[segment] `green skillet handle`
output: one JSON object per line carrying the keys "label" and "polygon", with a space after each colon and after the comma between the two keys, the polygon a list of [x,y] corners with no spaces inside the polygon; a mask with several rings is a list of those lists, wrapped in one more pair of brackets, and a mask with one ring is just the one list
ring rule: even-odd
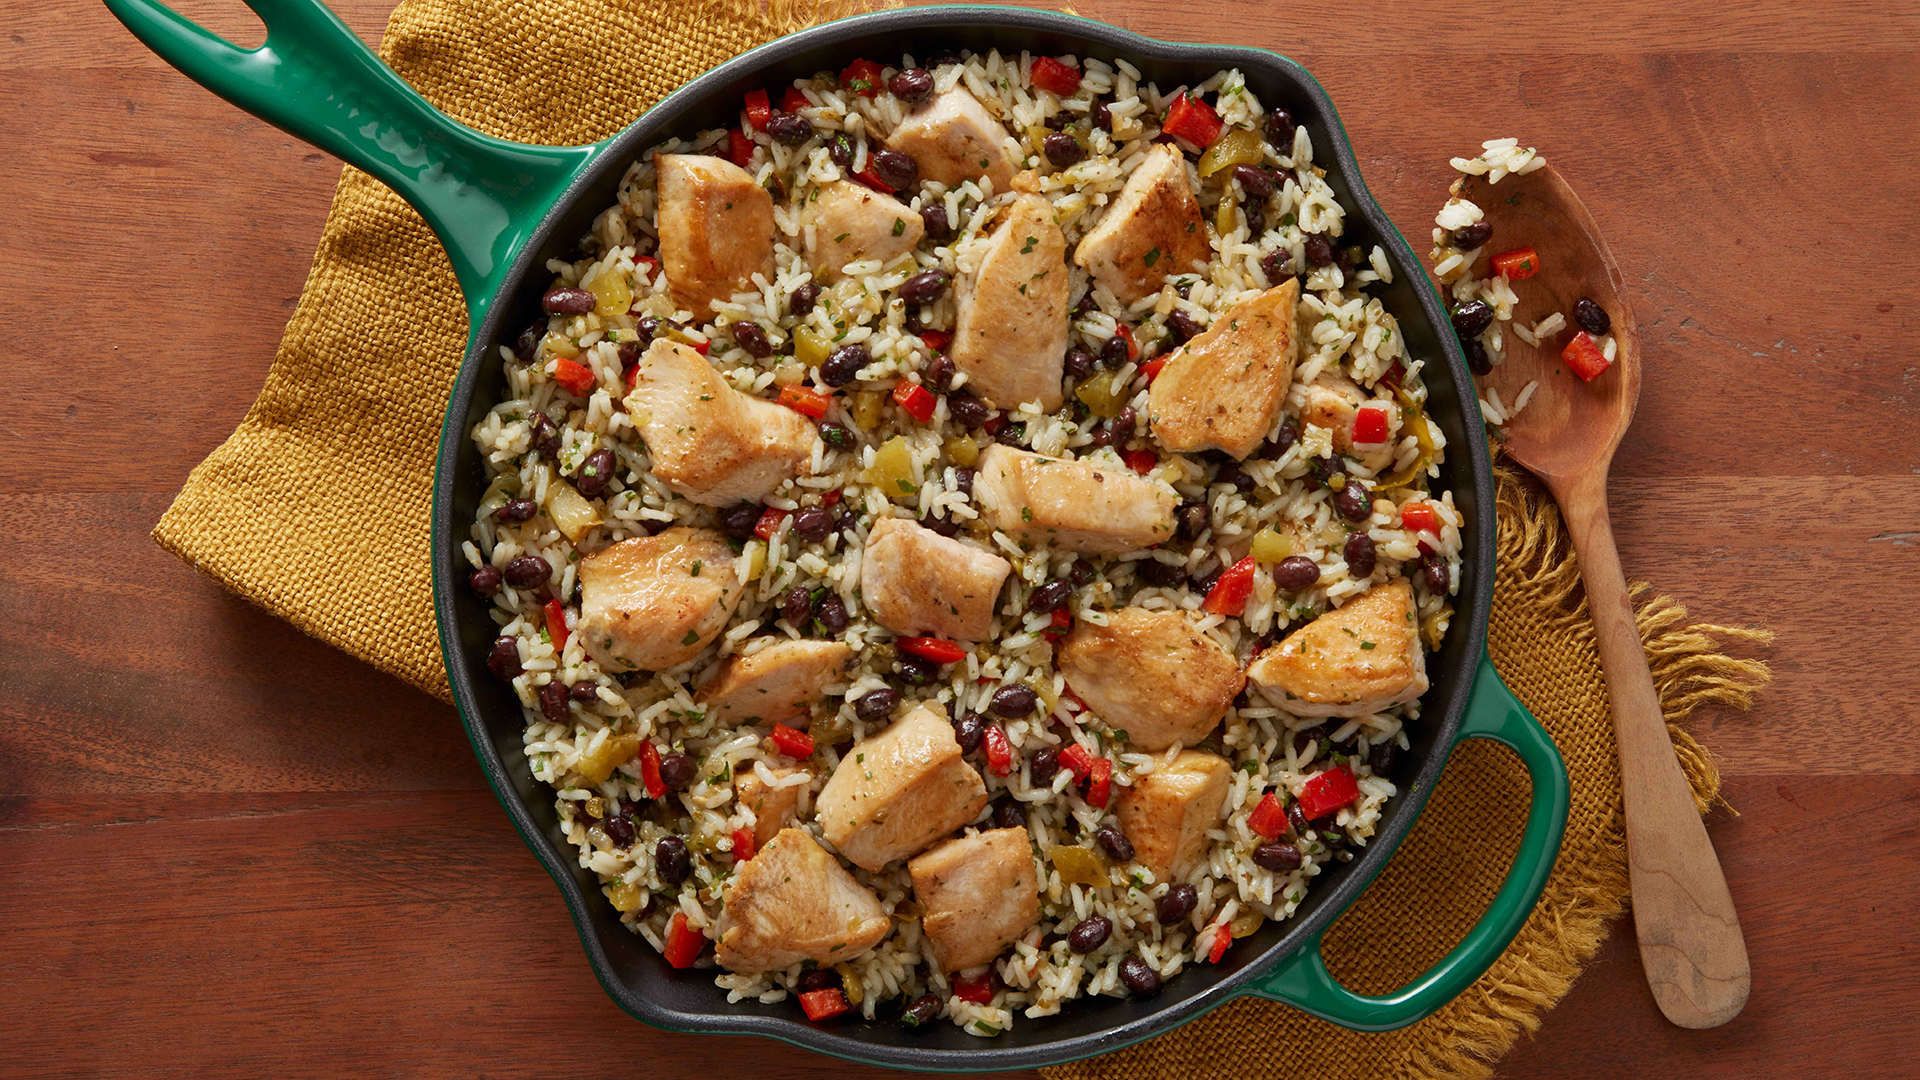
{"label": "green skillet handle", "polygon": [[1321,955],[1322,933],[1309,939],[1299,951],[1249,990],[1254,994],[1286,1003],[1345,1027],[1380,1032],[1404,1027],[1432,1014],[1470,986],[1501,954],[1530,915],[1557,857],[1569,807],[1570,791],[1566,769],[1553,740],[1504,685],[1489,662],[1483,658],[1456,744],[1467,739],[1487,737],[1515,750],[1529,771],[1533,789],[1527,824],[1516,859],[1488,911],[1451,952],[1405,988],[1377,998],[1354,993],[1332,978]]}
{"label": "green skillet handle", "polygon": [[155,0],[105,0],[106,6],[146,45],[183,73],[240,108],[376,177],[413,204],[442,241],[468,303],[471,326],[477,328],[507,266],[547,209],[600,150],[601,146],[549,147],[513,143],[482,134],[447,117],[423,99],[318,0],[245,0],[267,26],[267,40],[255,50],[238,49]]}

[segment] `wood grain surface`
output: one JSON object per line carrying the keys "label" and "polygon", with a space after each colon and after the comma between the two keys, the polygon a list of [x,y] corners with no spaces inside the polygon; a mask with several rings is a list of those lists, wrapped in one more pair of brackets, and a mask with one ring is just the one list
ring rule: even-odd
{"label": "wood grain surface", "polygon": [[[11,510],[0,584],[0,1076],[691,1076],[852,1077],[878,1075],[775,1043],[661,1034],[619,1014],[594,982],[555,891],[497,809],[450,709],[250,609],[161,552],[145,535],[189,471],[242,418],[306,276],[339,163],[230,108],[163,66],[92,2],[0,0],[0,357],[26,399],[0,412],[0,487]],[[1308,63],[1339,104],[1372,190],[1418,244],[1449,180],[1445,159],[1509,133],[1541,146],[1585,197],[1621,264],[1642,335],[1646,391],[1612,474],[1613,523],[1628,577],[1651,579],[1705,619],[1774,628],[1774,683],[1751,714],[1703,714],[1695,725],[1720,760],[1733,808],[1711,824],[1752,955],[1755,992],[1743,1016],[1717,1031],[1681,1031],[1659,1017],[1624,923],[1572,993],[1496,1070],[1501,1078],[1920,1076],[1920,740],[1913,738],[1920,672],[1920,361],[1912,282],[1920,278],[1920,3],[1634,0],[1603,6],[1508,0],[1454,10],[1408,0],[1288,8],[1231,0],[1081,0],[1080,12],[1163,38],[1264,45]],[[257,22],[232,0],[192,0],[177,7],[243,44],[260,40]],[[391,0],[344,0],[335,7],[368,40],[377,40]]]}

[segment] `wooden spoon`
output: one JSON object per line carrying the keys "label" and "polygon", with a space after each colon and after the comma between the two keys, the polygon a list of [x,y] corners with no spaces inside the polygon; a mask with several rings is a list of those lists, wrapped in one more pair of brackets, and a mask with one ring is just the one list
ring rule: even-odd
{"label": "wooden spoon", "polygon": [[[1491,185],[1482,177],[1463,178],[1460,193],[1482,208],[1493,228],[1489,254],[1532,246],[1543,268],[1537,276],[1515,282],[1517,323],[1531,324],[1558,310],[1570,324],[1532,348],[1507,331],[1505,361],[1483,379],[1510,409],[1528,383],[1538,383],[1526,407],[1504,428],[1508,454],[1543,480],[1559,503],[1578,557],[1611,701],[1622,777],[1634,923],[1646,976],[1660,1009],[1671,1022],[1686,1028],[1714,1028],[1738,1016],[1750,993],[1750,968],[1738,918],[1714,850],[1673,749],[1635,620],[1609,521],[1606,480],[1612,456],[1632,418],[1641,385],[1635,323],[1619,269],[1582,201],[1550,165]],[[1574,304],[1583,297],[1596,303],[1609,315],[1617,352],[1610,368],[1586,384],[1559,359],[1560,350],[1579,328],[1573,321]]]}

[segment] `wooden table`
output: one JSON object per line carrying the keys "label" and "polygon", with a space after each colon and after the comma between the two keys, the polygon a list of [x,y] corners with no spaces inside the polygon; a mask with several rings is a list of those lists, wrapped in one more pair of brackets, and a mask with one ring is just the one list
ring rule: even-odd
{"label": "wooden table", "polygon": [[[189,471],[238,421],[255,393],[306,274],[339,163],[228,107],[161,65],[94,3],[6,1],[0,60],[7,138],[0,159],[0,355],[27,399],[0,416],[0,480],[12,536],[0,570],[0,1075],[284,1076],[422,1074],[712,1076],[747,1058],[764,1078],[872,1075],[780,1044],[660,1034],[622,1016],[594,983],[555,891],[494,805],[451,709],[264,616],[162,553],[146,535]],[[1341,105],[1371,187],[1416,244],[1425,235],[1454,155],[1509,133],[1539,144],[1586,196],[1632,284],[1648,367],[1638,424],[1620,452],[1612,495],[1625,564],[1711,620],[1773,627],[1775,683],[1752,713],[1699,717],[1739,814],[1713,826],[1754,958],[1754,998],[1737,1023],[1705,1034],[1668,1027],[1653,1007],[1624,923],[1573,993],[1497,1070],[1501,1077],[1920,1075],[1919,742],[1920,397],[1913,243],[1920,239],[1920,5],[1664,0],[1590,6],[1516,0],[1456,10],[1399,0],[1354,7],[1084,0],[1080,10],[1156,36],[1272,46],[1309,64]],[[181,9],[250,45],[262,36],[238,4],[199,0]],[[390,0],[352,0],[340,9],[362,36],[378,39]]]}

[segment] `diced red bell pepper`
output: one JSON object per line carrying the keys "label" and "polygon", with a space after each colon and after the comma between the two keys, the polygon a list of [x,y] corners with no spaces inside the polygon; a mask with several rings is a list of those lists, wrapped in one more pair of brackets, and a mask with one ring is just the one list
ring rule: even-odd
{"label": "diced red bell pepper", "polygon": [[996,412],[983,422],[983,428],[989,436],[997,436],[1006,425],[1007,421],[1004,415]]}
{"label": "diced red bell pepper", "polygon": [[1127,358],[1130,362],[1139,352],[1133,327],[1125,325],[1117,326],[1116,334],[1125,342],[1127,353]]}
{"label": "diced red bell pepper", "polygon": [[650,740],[643,740],[640,744],[638,755],[641,763],[642,785],[648,797],[657,799],[666,794],[667,789],[660,773],[660,755],[658,750]]}
{"label": "diced red bell pepper", "polygon": [[1360,794],[1354,776],[1342,766],[1326,770],[1309,779],[1300,792],[1298,800],[1303,815],[1310,821],[1321,819],[1356,800]]}
{"label": "diced red bell pepper", "polygon": [[989,770],[994,776],[1006,776],[1012,771],[1014,756],[1010,743],[1003,728],[996,724],[986,728],[983,739],[985,755]]}
{"label": "diced red bell pepper", "polygon": [[1063,606],[1054,610],[1051,615],[1051,624],[1049,628],[1040,632],[1051,641],[1058,641],[1072,625],[1073,617],[1068,607]]}
{"label": "diced red bell pepper", "polygon": [[1121,456],[1124,462],[1138,474],[1145,475],[1150,472],[1158,463],[1158,456],[1151,450],[1145,449],[1122,452]]}
{"label": "diced red bell pepper", "polygon": [[1224,924],[1216,928],[1215,938],[1209,948],[1208,959],[1210,963],[1218,963],[1231,943],[1232,938],[1230,929]]}
{"label": "diced red bell pepper", "polygon": [[1078,70],[1052,57],[1043,56],[1033,62],[1030,72],[1031,83],[1062,97],[1072,96],[1079,89],[1082,76]]}
{"label": "diced red bell pepper", "polygon": [[945,350],[950,343],[953,336],[950,331],[928,329],[920,331],[919,336],[935,352]]}
{"label": "diced red bell pepper", "polygon": [[779,104],[779,109],[783,112],[793,113],[813,105],[803,92],[797,87],[790,85],[783,91]]}
{"label": "diced red bell pepper", "polygon": [[1608,368],[1611,363],[1598,343],[1584,330],[1577,333],[1560,354],[1564,363],[1585,382],[1591,382]]}
{"label": "diced red bell pepper", "polygon": [[753,140],[740,129],[730,129],[728,133],[728,157],[737,166],[744,168],[750,163],[754,148]]}
{"label": "diced red bell pepper", "polygon": [[908,637],[899,639],[895,642],[899,650],[915,657],[943,665],[958,662],[966,657],[966,650],[958,644],[948,640],[934,637]]}
{"label": "diced red bell pepper", "polygon": [[1162,357],[1140,365],[1140,370],[1145,376],[1150,386],[1165,366],[1168,358]]}
{"label": "diced red bell pepper", "polygon": [[584,396],[590,393],[596,382],[595,376],[590,369],[564,357],[555,357],[552,379],[574,395]]}
{"label": "diced red bell pepper", "polygon": [[1256,559],[1250,554],[1221,574],[1203,602],[1203,610],[1220,615],[1236,617],[1244,613],[1250,595],[1257,566]]}
{"label": "diced red bell pepper", "polygon": [[874,190],[884,194],[893,194],[895,189],[880,178],[869,163],[868,167],[854,174],[853,179]]}
{"label": "diced red bell pepper", "polygon": [[644,268],[645,272],[648,277],[657,271],[659,264],[658,259],[652,256],[644,255],[637,255],[634,260],[637,266]]}
{"label": "diced red bell pepper", "polygon": [[705,944],[705,936],[698,930],[690,926],[684,912],[676,911],[670,922],[665,943],[664,955],[669,964],[678,969],[690,968],[697,959]]}
{"label": "diced red bell pepper", "polygon": [[831,508],[838,505],[843,500],[843,491],[840,489],[834,489],[824,493],[820,497],[820,506],[827,508]]}
{"label": "diced red bell pepper", "polygon": [[709,356],[711,344],[708,340],[702,339],[686,343],[703,357]]}
{"label": "diced red bell pepper", "polygon": [[558,599],[550,599],[543,606],[548,634],[556,654],[563,652],[569,636],[569,632],[566,625],[564,604]]}
{"label": "diced red bell pepper", "polygon": [[755,831],[752,826],[743,826],[734,830],[732,834],[733,846],[732,851],[735,864],[743,863],[753,858],[757,851],[757,843]]}
{"label": "diced red bell pepper", "polygon": [[1359,444],[1377,445],[1385,442],[1388,437],[1390,426],[1387,406],[1383,404],[1369,404],[1357,409],[1352,426],[1352,442]]}
{"label": "diced red bell pepper", "polygon": [[1187,93],[1174,100],[1162,125],[1163,132],[1181,137],[1200,147],[1210,146],[1221,134],[1223,125],[1216,111],[1204,101]]}
{"label": "diced red bell pepper", "polygon": [[630,389],[636,384],[639,363],[636,362],[622,369],[622,379],[625,386]]}
{"label": "diced red bell pepper", "polygon": [[854,61],[840,73],[840,82],[857,93],[870,98],[875,97],[883,85],[883,66],[865,58],[861,58]]}
{"label": "diced red bell pepper", "polygon": [[764,511],[756,523],[753,535],[762,540],[769,540],[788,515],[789,511],[768,507]]}
{"label": "diced red bell pepper", "polygon": [[803,1010],[810,1021],[818,1022],[847,1012],[851,1006],[843,990],[837,987],[830,987],[825,989],[801,993],[799,999]]}
{"label": "diced red bell pepper", "polygon": [[1276,793],[1270,791],[1265,793],[1253,812],[1249,815],[1248,824],[1250,829],[1265,839],[1272,840],[1283,834],[1287,827],[1287,816],[1283,802]]}
{"label": "diced red bell pepper", "polygon": [[768,738],[779,753],[797,759],[805,759],[813,754],[815,747],[815,740],[808,734],[781,723],[775,723]]}
{"label": "diced red bell pepper", "polygon": [[1532,247],[1524,247],[1494,256],[1491,261],[1496,273],[1511,280],[1518,280],[1533,276],[1539,272],[1540,266],[1538,256]]}
{"label": "diced red bell pepper", "polygon": [[1404,363],[1396,360],[1393,366],[1378,380],[1381,384],[1396,388],[1400,386],[1406,375],[1406,369]]}
{"label": "diced red bell pepper", "polygon": [[1084,779],[1090,776],[1095,759],[1091,752],[1078,743],[1071,743],[1059,753],[1059,763],[1065,767],[1078,779]]}
{"label": "diced red bell pepper", "polygon": [[991,983],[991,972],[971,979],[955,978],[952,984],[953,996],[967,1002],[985,1005],[991,1002],[993,995]]}
{"label": "diced red bell pepper", "polygon": [[1090,769],[1088,786],[1085,798],[1090,805],[1103,808],[1107,805],[1111,792],[1111,779],[1113,764],[1110,759],[1103,757],[1094,760]]}
{"label": "diced red bell pepper", "polygon": [[1404,528],[1415,533],[1428,532],[1438,534],[1438,516],[1432,504],[1424,501],[1411,501],[1401,506],[1401,519]]}
{"label": "diced red bell pepper", "polygon": [[753,90],[746,94],[744,100],[744,111],[750,125],[757,131],[764,131],[773,113],[766,90]]}
{"label": "diced red bell pepper", "polygon": [[824,417],[831,407],[832,396],[807,385],[795,383],[783,386],[780,390],[777,399],[778,404],[788,407],[816,419]]}
{"label": "diced red bell pepper", "polygon": [[937,403],[935,396],[922,385],[903,381],[897,385],[892,394],[893,400],[898,404],[910,415],[922,422],[930,420],[934,413]]}

